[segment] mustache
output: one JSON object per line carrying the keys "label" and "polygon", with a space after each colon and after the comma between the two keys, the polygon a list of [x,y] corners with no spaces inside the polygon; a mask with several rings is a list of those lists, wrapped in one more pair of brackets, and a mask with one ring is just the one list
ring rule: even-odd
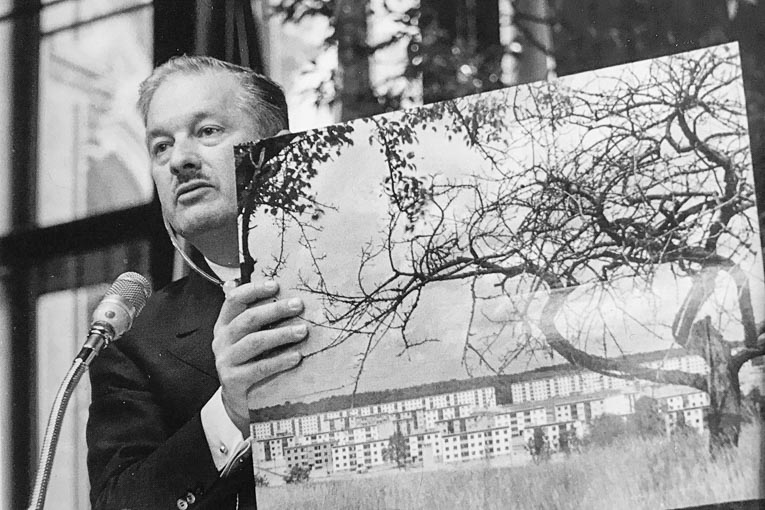
{"label": "mustache", "polygon": [[198,180],[209,181],[209,177],[199,170],[195,170],[190,172],[181,172],[176,175],[177,180],[176,187],[186,183]]}
{"label": "mustache", "polygon": [[205,175],[199,172],[195,172],[190,175],[179,176],[173,189],[173,194],[177,197],[187,192],[200,187],[214,187],[213,182]]}

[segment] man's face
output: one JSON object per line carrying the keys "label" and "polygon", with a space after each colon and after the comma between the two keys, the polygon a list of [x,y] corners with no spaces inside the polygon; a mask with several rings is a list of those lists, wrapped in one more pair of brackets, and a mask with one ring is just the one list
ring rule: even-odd
{"label": "man's face", "polygon": [[152,172],[164,215],[175,230],[194,244],[199,240],[213,238],[230,239],[232,231],[235,239],[236,211],[235,177],[232,148],[236,144],[260,138],[257,122],[248,112],[237,106],[241,88],[235,76],[221,72],[210,71],[203,74],[187,74],[171,76],[156,90],[149,107],[147,119],[147,145],[150,155]]}

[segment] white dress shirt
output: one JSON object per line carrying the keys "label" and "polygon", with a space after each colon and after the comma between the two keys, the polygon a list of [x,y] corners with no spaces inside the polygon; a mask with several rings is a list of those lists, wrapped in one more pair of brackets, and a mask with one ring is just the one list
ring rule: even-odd
{"label": "white dress shirt", "polygon": [[[219,386],[217,391],[204,406],[201,411],[201,420],[212,458],[217,469],[224,475],[235,461],[250,447],[249,436],[246,440],[227,414],[222,401],[222,390]],[[206,259],[209,266],[218,277],[225,281],[233,280],[239,277],[239,269],[222,266],[216,264]]]}

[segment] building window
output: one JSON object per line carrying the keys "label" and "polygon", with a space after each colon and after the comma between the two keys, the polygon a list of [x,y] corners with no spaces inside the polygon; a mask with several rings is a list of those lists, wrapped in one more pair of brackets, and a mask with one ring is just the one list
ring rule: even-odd
{"label": "building window", "polygon": [[[154,194],[144,142],[142,121],[135,108],[138,84],[152,69],[152,11],[147,0],[118,1],[119,8],[136,8],[94,23],[83,23],[90,19],[117,10],[111,3],[91,1],[63,1],[43,10],[41,16],[42,37],[40,52],[40,111],[38,140],[37,223],[41,226],[48,226],[149,202]],[[82,23],[75,28],[66,28]]]}

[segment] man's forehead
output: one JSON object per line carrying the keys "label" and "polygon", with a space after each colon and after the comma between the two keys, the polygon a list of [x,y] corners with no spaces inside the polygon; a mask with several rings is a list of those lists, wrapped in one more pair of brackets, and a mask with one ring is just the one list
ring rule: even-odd
{"label": "man's forehead", "polygon": [[147,128],[168,119],[181,117],[196,118],[205,115],[219,114],[236,104],[240,86],[238,80],[231,74],[215,71],[202,73],[187,73],[170,76],[157,88],[149,104],[147,120]]}

